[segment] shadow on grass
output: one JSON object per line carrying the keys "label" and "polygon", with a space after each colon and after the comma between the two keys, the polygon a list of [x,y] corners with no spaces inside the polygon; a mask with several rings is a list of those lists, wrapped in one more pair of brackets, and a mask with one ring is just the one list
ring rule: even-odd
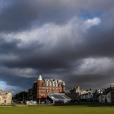
{"label": "shadow on grass", "polygon": [[69,103],[71,104],[54,104],[54,106],[79,106],[92,107],[114,107],[114,104],[106,104],[92,103],[79,103],[75,104]]}

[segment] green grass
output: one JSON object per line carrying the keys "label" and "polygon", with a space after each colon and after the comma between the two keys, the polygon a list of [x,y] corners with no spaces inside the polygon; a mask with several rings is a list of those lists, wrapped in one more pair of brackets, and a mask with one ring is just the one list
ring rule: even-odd
{"label": "green grass", "polygon": [[99,106],[101,107],[95,106],[90,107],[92,106],[16,106],[14,107],[0,107],[0,114],[114,114],[114,107],[112,106]]}

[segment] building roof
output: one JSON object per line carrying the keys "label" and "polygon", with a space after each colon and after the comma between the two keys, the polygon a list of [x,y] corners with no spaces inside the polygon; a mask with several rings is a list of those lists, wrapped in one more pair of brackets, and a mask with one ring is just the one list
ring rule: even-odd
{"label": "building roof", "polygon": [[54,101],[56,102],[57,101],[63,101],[64,103],[67,102],[71,101],[71,98],[70,98],[63,93],[51,93],[47,96],[50,98]]}
{"label": "building roof", "polygon": [[42,75],[39,75],[38,78],[38,80],[43,80],[42,77]]}

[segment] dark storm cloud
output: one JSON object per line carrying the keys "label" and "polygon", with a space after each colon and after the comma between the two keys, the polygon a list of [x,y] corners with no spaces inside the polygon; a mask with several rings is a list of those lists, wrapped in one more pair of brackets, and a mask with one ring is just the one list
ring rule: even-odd
{"label": "dark storm cloud", "polygon": [[[82,52],[80,50],[78,51],[84,54],[85,56],[85,53],[88,57],[89,55],[92,56],[103,56],[114,57],[113,48],[114,50],[114,29],[113,22],[114,16],[112,15],[108,15],[108,16],[104,18],[105,17],[101,18],[102,22],[100,26],[95,27],[91,28],[91,29],[87,35],[86,38],[87,38],[86,43],[82,46],[84,46]],[[111,17],[110,19],[108,18]],[[112,11],[114,11],[113,9]]]}
{"label": "dark storm cloud", "polygon": [[[73,38],[74,42],[72,45],[71,41],[68,40],[57,43],[56,48],[48,49],[50,50],[45,49],[41,49],[46,45],[42,45],[38,46],[39,45],[33,44],[36,45],[33,49],[31,46],[25,49],[24,48],[20,49],[17,46],[17,50],[14,51],[14,55],[15,53],[20,57],[15,61],[16,60],[11,61],[7,61],[4,63],[10,67],[28,67],[46,69],[67,68],[72,67],[73,60],[74,61],[79,60],[85,58],[94,56],[97,57],[102,57],[106,56],[109,57],[113,57],[114,55],[113,51],[114,47],[113,36],[113,31],[114,29],[107,28],[106,30],[104,30],[103,26],[107,27],[107,23],[106,26],[105,24],[107,21],[108,20],[104,20],[100,26],[96,27],[94,27],[88,31],[89,32],[85,34],[87,35],[82,37],[84,37],[84,42],[80,44],[75,44],[76,41],[77,43],[77,39]],[[49,44],[48,48],[51,48]],[[70,37],[75,37],[71,35]],[[18,50],[18,53],[15,52]],[[102,33],[104,34],[101,34]],[[53,44],[53,41],[52,42]]]}
{"label": "dark storm cloud", "polygon": [[[72,18],[69,16],[75,15],[73,14],[66,13],[67,11],[69,12],[73,9],[66,9],[61,6],[59,2],[59,4],[57,4],[54,2],[51,3],[46,5],[45,2],[49,3],[46,1],[41,2],[38,0],[32,0],[34,1],[28,0],[12,0],[10,1],[12,4],[6,7],[0,14],[0,31],[4,32],[21,31],[24,29],[29,29],[29,27],[37,25],[39,25],[43,24],[47,22],[64,22],[65,20],[69,20],[66,18]],[[1,3],[4,5],[9,1]]]}
{"label": "dark storm cloud", "polygon": [[1,38],[0,41],[0,52],[1,54],[5,54],[10,52],[14,52],[12,51],[17,49],[17,43],[20,41],[15,40],[11,42],[8,42]]}
{"label": "dark storm cloud", "polygon": [[0,31],[4,32],[8,32],[8,31],[12,32],[13,31],[22,30],[27,28],[31,25],[32,21],[36,20],[37,16],[36,10],[33,8],[29,6],[31,5],[26,5],[26,3],[25,2],[21,2],[17,1],[16,3],[16,0],[13,4],[3,10],[3,12],[1,12],[0,17]]}
{"label": "dark storm cloud", "polygon": [[[39,25],[49,22],[61,23],[61,24],[65,22],[75,16],[78,15],[83,12],[87,12],[85,11],[92,13],[96,11],[97,10],[103,12],[112,8],[114,3],[114,1],[113,0],[105,1],[107,0],[101,1],[95,0],[97,1],[86,0],[86,1],[87,4],[83,3],[85,1],[79,0],[57,0],[59,1],[53,0],[41,0],[43,1],[37,0],[16,0],[12,0],[8,1],[8,0],[6,1],[2,1],[1,3],[3,7],[2,9],[3,9],[1,13],[0,14],[0,31],[4,31],[8,32],[16,31],[20,30],[20,31],[24,29],[28,29],[32,26]],[[5,7],[5,4],[9,4],[11,5],[6,5]],[[93,12],[90,11],[93,10]]]}
{"label": "dark storm cloud", "polygon": [[[52,0],[27,0],[18,0],[11,0],[2,10],[0,13],[0,70],[1,68],[0,76],[0,80],[6,81],[10,85],[17,85],[23,88],[29,88],[35,78],[33,75],[37,72],[42,73],[46,76],[50,78],[61,78],[65,80],[70,86],[70,82],[77,83],[81,84],[82,86],[91,87],[103,86],[107,83],[114,81],[113,74],[113,66],[114,52],[113,54],[114,46],[114,27],[113,23],[114,17],[113,10],[114,4],[113,0],[106,1],[108,0],[99,1],[85,0],[89,4],[85,4],[82,0],[60,0],[56,1]],[[82,16],[83,12],[86,12],[86,16]],[[107,82],[105,81],[110,77],[110,79]],[[82,61],[87,58],[86,62]],[[101,68],[101,72],[97,68]],[[89,69],[88,66],[92,66]],[[110,74],[109,77],[106,75]],[[99,13],[101,14],[99,17]]]}

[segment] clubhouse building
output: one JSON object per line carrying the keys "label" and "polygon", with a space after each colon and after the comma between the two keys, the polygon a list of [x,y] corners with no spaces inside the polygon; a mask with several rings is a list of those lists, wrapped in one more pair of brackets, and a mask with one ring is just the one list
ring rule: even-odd
{"label": "clubhouse building", "polygon": [[48,95],[54,93],[64,93],[65,89],[65,82],[61,80],[49,79],[43,79],[41,75],[39,75],[38,79],[34,82],[33,87],[33,95],[34,99],[40,102],[41,101],[47,99]]}

